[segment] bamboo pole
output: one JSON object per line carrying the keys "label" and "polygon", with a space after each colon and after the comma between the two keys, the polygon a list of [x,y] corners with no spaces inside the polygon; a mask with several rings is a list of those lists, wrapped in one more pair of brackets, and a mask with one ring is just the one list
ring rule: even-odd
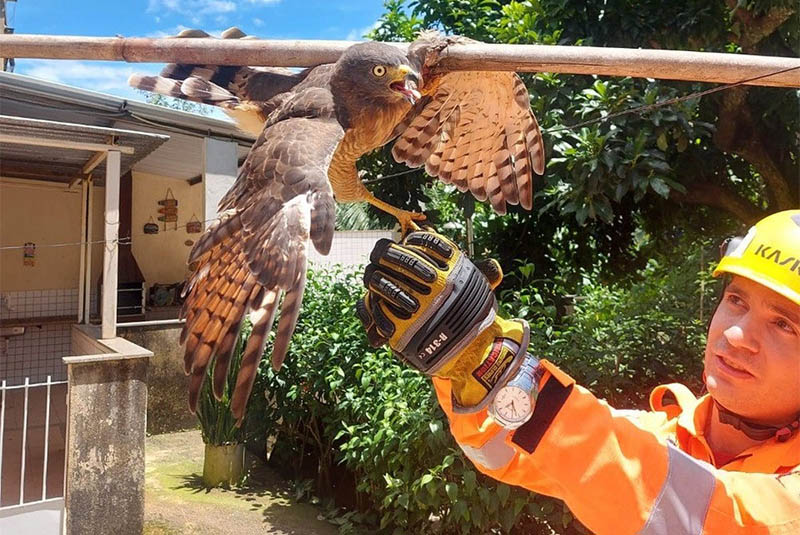
{"label": "bamboo pole", "polygon": [[[538,45],[480,44],[453,45],[443,52],[440,65],[445,70],[477,70],[609,75],[723,83],[732,83],[772,73],[779,73],[748,83],[755,85],[782,87],[800,87],[800,58],[684,51]],[[267,66],[302,67],[334,62],[353,41],[298,40],[246,40],[151,38],[96,37],[12,34],[0,36],[0,48],[4,57],[28,58],[103,60],[112,61]],[[392,43],[403,50],[408,46],[404,43]]]}

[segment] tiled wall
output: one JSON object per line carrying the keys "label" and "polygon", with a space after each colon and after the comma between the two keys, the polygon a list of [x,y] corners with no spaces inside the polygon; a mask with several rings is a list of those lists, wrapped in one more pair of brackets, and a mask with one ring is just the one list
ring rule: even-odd
{"label": "tiled wall", "polygon": [[0,319],[43,317],[77,315],[78,299],[78,289],[52,289],[50,290],[35,290],[12,292],[0,292]]}
{"label": "tiled wall", "polygon": [[26,376],[33,383],[44,382],[49,374],[53,381],[66,380],[66,368],[63,364],[61,358],[70,354],[70,324],[60,323],[58,324],[44,324],[40,326],[26,326],[24,335],[10,337],[6,340],[0,337],[0,380],[5,379],[10,385],[23,383]]}
{"label": "tiled wall", "polygon": [[[10,384],[21,384],[27,376],[32,383],[46,381],[47,374],[51,376],[53,381],[66,379],[66,369],[60,358],[70,354],[70,321],[63,323],[44,323],[40,325],[25,325],[25,334],[4,338],[0,337],[0,380],[5,379]],[[0,325],[19,319],[63,317],[68,316],[77,317],[78,289],[52,289],[11,292],[0,292]],[[92,310],[96,308],[96,299],[92,299]]]}

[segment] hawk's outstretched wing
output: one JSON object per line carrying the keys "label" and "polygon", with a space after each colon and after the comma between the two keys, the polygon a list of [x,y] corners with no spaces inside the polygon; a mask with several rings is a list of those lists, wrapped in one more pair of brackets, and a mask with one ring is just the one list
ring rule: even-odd
{"label": "hawk's outstretched wing", "polygon": [[409,56],[421,66],[423,97],[394,131],[399,137],[391,150],[396,160],[412,167],[424,166],[428,173],[456,186],[461,192],[469,190],[480,202],[488,199],[496,213],[505,214],[507,204],[519,204],[526,209],[532,208],[533,172],[543,175],[545,164],[544,145],[536,118],[531,111],[527,88],[515,72],[459,71],[440,74],[433,71],[439,50],[467,39],[444,37],[434,32],[425,32],[409,48]]}
{"label": "hawk's outstretched wing", "polygon": [[335,224],[335,205],[327,171],[335,149],[345,132],[333,116],[332,96],[328,90],[311,88],[298,95],[291,104],[277,110],[249,153],[235,184],[220,204],[225,215],[197,241],[189,260],[198,264],[187,285],[188,293],[182,312],[186,320],[180,339],[186,343],[185,370],[190,376],[190,407],[194,410],[210,359],[215,358],[213,380],[214,394],[221,397],[229,363],[243,319],[248,312],[254,325],[246,346],[232,401],[232,412],[239,420],[243,417],[258,365],[282,295],[281,315],[273,351],[273,364],[277,369],[284,359],[298,316],[306,279],[307,249],[310,241],[321,254],[328,254]]}

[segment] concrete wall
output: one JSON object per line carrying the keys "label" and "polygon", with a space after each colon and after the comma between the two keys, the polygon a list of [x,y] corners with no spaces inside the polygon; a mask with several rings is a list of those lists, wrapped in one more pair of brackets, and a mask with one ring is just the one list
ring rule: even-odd
{"label": "concrete wall", "polygon": [[100,332],[96,326],[73,325],[75,347],[88,351],[103,350],[101,354],[71,356],[63,358],[68,368],[66,471],[65,494],[66,520],[66,534],[108,533],[138,535],[142,533],[144,516],[144,471],[145,420],[147,401],[147,369],[150,352],[121,338],[106,339],[102,341],[90,340]]}
{"label": "concrete wall", "polygon": [[[133,171],[132,212],[132,251],[146,280],[148,287],[155,283],[171,283],[182,282],[188,273],[187,260],[192,245],[186,245],[187,240],[196,241],[202,234],[188,234],[185,226],[194,214],[198,219],[203,220],[203,187],[200,183],[190,187],[187,181]],[[165,198],[168,187],[178,201],[178,212],[177,231],[174,223],[168,223],[165,231],[163,222],[158,221],[158,201]],[[159,234],[143,234],[143,227],[151,217],[159,226]]]}
{"label": "concrete wall", "polygon": [[364,231],[335,231],[329,255],[320,255],[312,245],[309,249],[309,261],[313,267],[325,267],[340,264],[344,266],[351,266],[366,265],[369,261],[369,256],[376,242],[380,239],[384,238],[400,240],[399,234],[391,230],[368,230]]}
{"label": "concrete wall", "polygon": [[148,373],[147,433],[158,434],[197,427],[197,418],[188,410],[188,382],[183,370],[183,346],[179,344],[180,326],[155,326],[151,327],[119,327],[118,335],[153,352]]}
{"label": "concrete wall", "polygon": [[98,533],[141,534],[144,515],[144,446],[145,432],[144,417],[147,401],[145,384],[147,367],[147,359],[135,359],[69,365],[69,388],[68,399],[69,413],[67,455],[67,493],[65,497],[67,513],[67,534]]}
{"label": "concrete wall", "polygon": [[97,338],[98,332],[92,332],[97,330],[95,326],[73,326],[71,330],[71,342],[70,355],[97,355],[109,352],[109,348],[100,342]]}

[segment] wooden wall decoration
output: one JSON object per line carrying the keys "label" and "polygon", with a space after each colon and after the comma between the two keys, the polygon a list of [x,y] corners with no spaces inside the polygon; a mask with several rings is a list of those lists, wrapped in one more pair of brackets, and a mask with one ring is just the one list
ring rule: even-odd
{"label": "wooden wall decoration", "polygon": [[177,230],[178,210],[178,202],[171,190],[171,188],[168,188],[164,199],[157,201],[160,206],[158,210],[160,215],[157,220],[164,222],[164,230],[167,230],[168,224],[173,222],[173,230]]}

